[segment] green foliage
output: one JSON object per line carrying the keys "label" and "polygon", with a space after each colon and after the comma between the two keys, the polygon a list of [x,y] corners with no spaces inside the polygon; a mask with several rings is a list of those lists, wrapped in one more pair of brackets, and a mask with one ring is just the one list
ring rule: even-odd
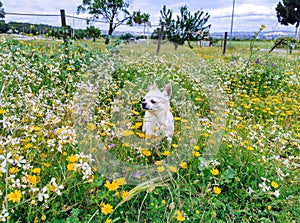
{"label": "green foliage", "polygon": [[299,49],[299,43],[295,38],[291,37],[280,37],[275,40],[275,45],[279,43],[279,42],[281,43],[277,46],[282,48],[284,47],[285,49],[286,47],[295,49]]}
{"label": "green foliage", "polygon": [[[11,29],[15,30],[19,33],[30,34],[34,35],[45,34],[49,32],[50,30],[54,30],[58,28],[58,27],[42,24],[20,23],[22,22],[11,22],[5,23],[5,21],[4,20],[0,20],[0,32],[5,33],[9,30]],[[40,33],[41,32],[43,33]]]}
{"label": "green foliage", "polygon": [[128,23],[131,25],[135,24],[133,23],[137,24],[142,25],[140,24],[145,24],[145,25],[149,23],[150,21],[150,14],[146,13],[142,13],[140,10],[138,11],[133,12],[133,13]]}
{"label": "green foliage", "polygon": [[192,48],[190,41],[197,41],[202,39],[207,36],[210,26],[211,25],[205,26],[210,16],[202,11],[198,11],[193,14],[193,16],[186,6],[182,6],[180,9],[180,15],[177,16],[176,19],[173,19],[173,11],[169,9],[167,10],[165,4],[160,12],[162,17],[160,21],[165,23],[166,31],[165,30],[167,39],[174,43],[176,50],[178,47],[178,45],[183,45],[187,41],[190,48]]}
{"label": "green foliage", "polygon": [[120,37],[121,40],[129,40],[130,38],[134,38],[134,36],[132,34],[128,33],[124,34],[123,33]]}
{"label": "green foliage", "polygon": [[300,23],[300,1],[298,0],[283,0],[283,1],[278,3],[276,7],[278,22],[283,25],[287,25],[292,24],[292,25],[296,24],[296,27],[298,27]]}
{"label": "green foliage", "polygon": [[250,53],[249,57],[248,62],[251,62],[252,57],[254,52],[253,53],[254,47],[254,45],[257,40],[257,38],[260,32],[261,33],[266,27],[265,25],[261,25],[258,31],[254,33],[254,37],[250,42]]}
{"label": "green foliage", "polygon": [[2,8],[3,5],[1,1],[0,2],[0,19],[5,17],[5,14],[3,6]]}
{"label": "green foliage", "polygon": [[7,23],[6,24],[4,20],[0,20],[0,32],[2,33],[6,33],[9,29],[9,25]]}
{"label": "green foliage", "polygon": [[85,29],[75,29],[77,30],[73,30],[75,38],[78,39],[83,39],[87,37],[87,30]]}
{"label": "green foliage", "polygon": [[[276,7],[277,18],[279,23],[286,26],[290,24],[293,25],[295,24],[295,38],[296,38],[299,25],[300,25],[300,1],[298,0],[283,0],[283,3],[279,2]],[[298,41],[300,41],[300,33],[299,31]]]}
{"label": "green foliage", "polygon": [[100,29],[97,28],[93,26],[89,26],[87,29],[87,34],[90,38],[91,36],[93,40],[94,43],[96,39],[97,38],[101,36],[101,32]]}
{"label": "green foliage", "polygon": [[[92,19],[99,19],[99,17],[103,18],[105,22],[109,24],[108,32],[108,36],[111,36],[115,29],[119,26],[127,22],[130,18],[130,14],[127,9],[128,9],[130,5],[130,1],[118,0],[83,0],[81,5],[79,5],[77,9],[77,13],[82,13],[87,12],[92,15]],[[105,44],[109,44],[109,38],[106,38]]]}
{"label": "green foliage", "polygon": [[57,29],[53,29],[48,32],[47,35],[54,38],[63,39],[67,37],[70,37],[72,32],[72,28],[69,26],[65,26],[67,27],[62,27]]}
{"label": "green foliage", "polygon": [[[84,41],[60,44],[55,41],[46,41],[37,45],[33,42],[17,41],[9,41],[2,39],[0,43],[0,134],[0,216],[2,221],[13,222],[104,222],[152,222],[156,223],[199,222],[297,222],[299,218],[299,150],[300,144],[299,125],[299,113],[300,109],[299,94],[300,84],[299,55],[268,55],[258,52],[256,60],[248,61],[250,53],[243,53],[239,48],[230,50],[227,57],[222,56],[219,48],[196,48],[192,50],[182,47],[176,56],[171,52],[174,45],[168,44],[163,56],[151,56],[149,52],[154,52],[151,45],[139,46],[123,45],[120,49],[115,45],[110,45],[105,52],[97,52],[94,44],[87,48]],[[95,108],[95,121],[92,126],[108,148],[111,142],[115,142],[116,146],[106,150],[138,164],[155,160],[153,156],[146,156],[128,148],[116,134],[116,126],[111,121],[111,109],[116,107],[123,99],[122,94],[128,96],[131,108],[128,112],[133,125],[144,118],[138,100],[147,90],[147,86],[143,85],[144,80],[151,82],[162,77],[186,90],[195,104],[199,118],[199,138],[191,156],[188,160],[184,160],[176,170],[169,174],[169,178],[157,183],[153,181],[134,186],[118,182],[118,188],[109,191],[107,184],[116,183],[116,179],[108,179],[92,166],[88,154],[84,154],[77,141],[77,137],[74,131],[72,119],[74,96],[86,77],[94,74],[106,79],[100,87]],[[226,111],[226,123],[223,140],[219,147],[219,151],[215,159],[203,166],[202,159],[203,152],[215,130],[211,127],[214,110],[210,108],[201,80],[206,77],[219,80],[217,86],[225,95]],[[178,117],[178,110],[173,105],[172,110],[175,117],[175,126],[188,129],[195,124]],[[108,58],[113,58],[113,64],[102,70]],[[108,204],[113,207],[110,213],[103,211],[103,207]],[[141,134],[141,126],[131,130]],[[152,155],[159,152],[151,150]],[[15,192],[22,192],[16,197]]]}

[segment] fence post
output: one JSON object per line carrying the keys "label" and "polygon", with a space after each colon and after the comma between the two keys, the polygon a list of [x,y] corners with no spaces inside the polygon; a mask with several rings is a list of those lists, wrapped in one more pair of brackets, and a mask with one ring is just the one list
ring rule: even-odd
{"label": "fence post", "polygon": [[160,51],[161,41],[163,37],[164,27],[165,23],[163,21],[161,24],[160,34],[159,32],[158,42],[156,54],[159,54]]}
{"label": "fence post", "polygon": [[[66,10],[62,9],[60,11],[61,16],[61,20],[62,28],[66,27],[66,20],[65,11]],[[63,37],[64,42],[65,42],[67,38],[67,34],[64,30]]]}
{"label": "fence post", "polygon": [[66,23],[65,10],[63,9],[60,10],[61,17],[61,21],[62,27],[65,27],[66,25]]}
{"label": "fence post", "polygon": [[223,55],[225,55],[227,42],[227,34],[229,33],[225,32],[224,40],[223,49]]}

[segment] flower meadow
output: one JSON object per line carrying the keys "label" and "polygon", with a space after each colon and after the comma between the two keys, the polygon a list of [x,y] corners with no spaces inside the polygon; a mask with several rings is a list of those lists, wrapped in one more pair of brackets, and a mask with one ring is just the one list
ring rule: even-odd
{"label": "flower meadow", "polygon": [[[225,56],[221,56],[220,50],[212,47],[208,49],[200,48],[188,49],[183,47],[174,52],[172,46],[165,44],[160,55],[154,55],[154,45],[114,45],[97,47],[78,42],[61,44],[54,41],[36,42],[15,41],[2,39],[0,43],[1,80],[0,85],[0,220],[4,222],[190,222],[298,222],[300,210],[299,162],[300,136],[300,72],[299,55],[271,54],[252,52],[250,56],[245,50],[233,50]],[[154,81],[162,88],[168,83],[172,82],[173,92],[170,111],[174,114],[175,131],[172,143],[168,147],[164,141],[153,143],[142,131],[143,113],[140,100]]]}

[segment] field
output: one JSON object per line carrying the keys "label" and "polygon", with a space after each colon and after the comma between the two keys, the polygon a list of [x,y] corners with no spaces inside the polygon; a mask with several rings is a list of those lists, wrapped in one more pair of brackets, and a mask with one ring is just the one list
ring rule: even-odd
{"label": "field", "polygon": [[[162,44],[160,54],[156,56],[156,45],[124,44],[114,40],[108,47],[100,42],[75,42],[59,43],[55,41],[15,41],[2,38],[0,45],[0,179],[0,220],[4,222],[102,222],[154,222],[294,222],[300,222],[300,189],[299,180],[300,156],[300,72],[299,53],[266,53],[256,48],[270,48],[271,43],[257,43],[251,51],[248,44],[234,43],[223,57],[221,47],[196,47],[192,49],[182,46],[175,52],[172,43]],[[140,100],[154,81],[162,89],[167,83],[172,82],[171,110],[175,118],[175,132],[171,146],[167,147],[164,140],[158,144],[149,141],[142,131],[143,113]]]}

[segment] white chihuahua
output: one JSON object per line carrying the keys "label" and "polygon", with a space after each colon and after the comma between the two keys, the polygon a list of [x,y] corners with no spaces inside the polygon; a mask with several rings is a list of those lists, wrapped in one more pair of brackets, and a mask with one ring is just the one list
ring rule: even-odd
{"label": "white chihuahua", "polygon": [[162,92],[158,89],[155,82],[150,88],[148,93],[142,98],[142,108],[145,112],[142,131],[147,135],[154,136],[164,135],[162,136],[167,137],[168,142],[170,143],[172,142],[172,138],[174,131],[174,119],[172,114],[170,110],[170,100],[172,92],[172,87],[170,82]]}

